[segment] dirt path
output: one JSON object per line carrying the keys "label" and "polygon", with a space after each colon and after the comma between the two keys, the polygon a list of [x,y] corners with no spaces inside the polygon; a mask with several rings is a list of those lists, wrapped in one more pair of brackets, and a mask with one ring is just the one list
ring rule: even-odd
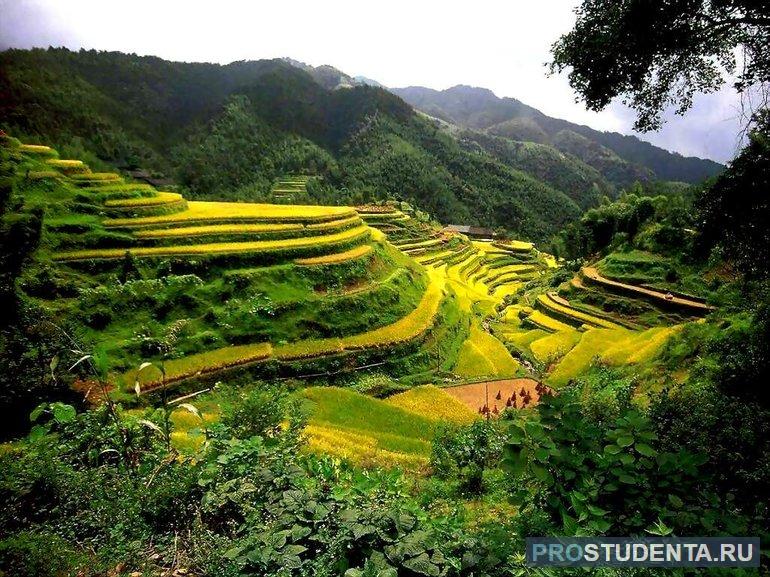
{"label": "dirt path", "polygon": [[704,313],[714,310],[712,306],[693,300],[675,296],[667,297],[666,293],[615,281],[602,276],[595,267],[583,267],[582,272],[583,276],[593,281],[606,286],[618,288],[628,291],[654,298],[664,304],[672,303],[683,307],[692,309]]}

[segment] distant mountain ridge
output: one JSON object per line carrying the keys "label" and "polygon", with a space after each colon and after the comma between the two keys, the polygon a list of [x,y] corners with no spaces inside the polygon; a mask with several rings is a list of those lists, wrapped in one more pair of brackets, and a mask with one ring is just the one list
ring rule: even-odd
{"label": "distant mountain ridge", "polygon": [[696,183],[721,172],[725,166],[711,160],[682,156],[647,143],[634,136],[599,131],[586,126],[548,116],[514,98],[499,98],[491,90],[463,85],[458,85],[443,91],[417,86],[389,89],[418,110],[459,126],[514,140],[550,145],[561,151],[572,155],[598,170],[610,181],[622,186],[637,180],[657,179]]}
{"label": "distant mountain ridge", "polygon": [[552,147],[593,168],[616,187],[625,187],[636,181],[662,180],[697,183],[722,171],[724,166],[711,160],[684,156],[647,143],[634,136],[596,130],[587,126],[548,116],[533,107],[513,98],[499,98],[490,89],[459,85],[441,91],[423,87],[390,88],[362,76],[353,77],[329,65],[315,67],[286,57],[286,62],[305,71],[319,84],[329,90],[366,85],[384,88],[397,95],[416,109],[428,115],[466,129],[483,132],[487,135],[522,142],[529,142]]}

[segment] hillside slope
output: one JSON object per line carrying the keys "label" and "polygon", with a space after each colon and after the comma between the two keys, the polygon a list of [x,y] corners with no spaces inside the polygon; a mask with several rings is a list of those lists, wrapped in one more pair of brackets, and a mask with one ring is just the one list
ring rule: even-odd
{"label": "hillside slope", "polygon": [[[579,216],[580,208],[558,183],[546,181],[523,165],[514,165],[489,153],[470,153],[398,97],[378,87],[362,85],[330,90],[307,72],[283,60],[237,62],[226,65],[169,62],[157,58],[106,52],[53,50],[10,50],[0,54],[0,128],[31,142],[53,144],[62,154],[86,159],[94,168],[143,169],[164,174],[182,185],[188,198],[268,201],[274,180],[284,174],[319,175],[308,190],[308,201],[330,204],[352,204],[387,198],[408,200],[442,221],[506,228],[513,234],[543,240]],[[337,82],[334,69],[329,68],[331,86]]]}
{"label": "hillside slope", "polygon": [[635,137],[601,131],[548,116],[536,109],[512,98],[499,98],[488,89],[460,85],[441,91],[416,86],[390,89],[396,94],[416,108],[436,117],[463,127],[486,131],[492,134],[516,140],[552,145],[558,149],[571,154],[600,171],[607,179],[619,185],[627,185],[636,180],[659,179],[695,183],[721,172],[723,166],[710,160],[682,156],[654,146]]}

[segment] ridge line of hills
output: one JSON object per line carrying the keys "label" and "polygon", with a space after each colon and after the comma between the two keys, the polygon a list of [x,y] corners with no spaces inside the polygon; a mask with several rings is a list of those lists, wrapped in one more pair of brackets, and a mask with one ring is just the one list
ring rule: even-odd
{"label": "ridge line of hills", "polygon": [[[478,130],[519,141],[549,144],[566,153],[574,154],[590,164],[599,164],[596,154],[605,155],[604,163],[619,163],[616,157],[632,165],[641,165],[626,170],[624,185],[636,179],[646,180],[655,177],[665,180],[674,180],[695,183],[721,172],[723,165],[710,159],[688,156],[653,145],[634,136],[611,131],[601,131],[588,126],[549,116],[515,98],[498,96],[490,89],[461,84],[442,90],[420,86],[388,87],[365,77],[352,77],[329,65],[315,67],[290,59],[285,61],[310,73],[317,82],[328,89],[332,89],[362,85],[372,85],[382,87],[397,95],[418,110],[464,129]],[[588,149],[591,145],[581,140],[580,136],[594,142],[593,150]],[[555,142],[553,137],[561,131],[568,131],[572,134],[562,134]]]}
{"label": "ridge line of hills", "polygon": [[[332,67],[313,68],[282,59],[234,62],[227,65],[171,62],[156,57],[89,50],[8,50],[0,54],[0,128],[33,143],[50,143],[67,155],[84,159],[97,169],[143,170],[173,178],[188,198],[271,202],[273,181],[283,174],[313,175],[303,202],[326,204],[356,204],[388,199],[408,201],[441,221],[503,229],[516,236],[543,242],[606,196],[613,198],[639,180],[653,194],[679,193],[686,184],[654,181],[651,169],[629,163],[605,147],[570,130],[558,130],[542,142],[485,128],[476,120],[458,128],[416,112],[412,105],[392,92],[344,75]],[[683,169],[668,180],[687,180],[692,175]],[[337,89],[342,78],[347,89]]]}

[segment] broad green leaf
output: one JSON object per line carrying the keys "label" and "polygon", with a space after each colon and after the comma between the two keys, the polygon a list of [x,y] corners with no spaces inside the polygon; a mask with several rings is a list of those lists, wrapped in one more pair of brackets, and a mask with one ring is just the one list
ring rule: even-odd
{"label": "broad green leaf", "polygon": [[28,437],[31,441],[35,441],[40,439],[46,435],[49,431],[48,427],[43,425],[36,425],[31,428]]}
{"label": "broad green leaf", "polygon": [[608,454],[615,455],[616,455],[621,452],[621,448],[618,445],[612,444],[604,446],[604,452]]}
{"label": "broad green leaf", "polygon": [[74,420],[76,416],[76,412],[75,408],[68,404],[58,402],[51,405],[54,418],[60,424],[68,423]]}
{"label": "broad green leaf", "polygon": [[625,435],[619,437],[616,442],[618,446],[622,447],[626,447],[631,446],[634,442],[634,438],[631,436]]}
{"label": "broad green leaf", "polygon": [[30,422],[35,422],[42,414],[48,407],[48,403],[40,403],[30,414]]}
{"label": "broad green leaf", "polygon": [[642,443],[635,444],[635,449],[644,456],[649,457],[653,457],[658,453],[653,448],[646,444]]}

